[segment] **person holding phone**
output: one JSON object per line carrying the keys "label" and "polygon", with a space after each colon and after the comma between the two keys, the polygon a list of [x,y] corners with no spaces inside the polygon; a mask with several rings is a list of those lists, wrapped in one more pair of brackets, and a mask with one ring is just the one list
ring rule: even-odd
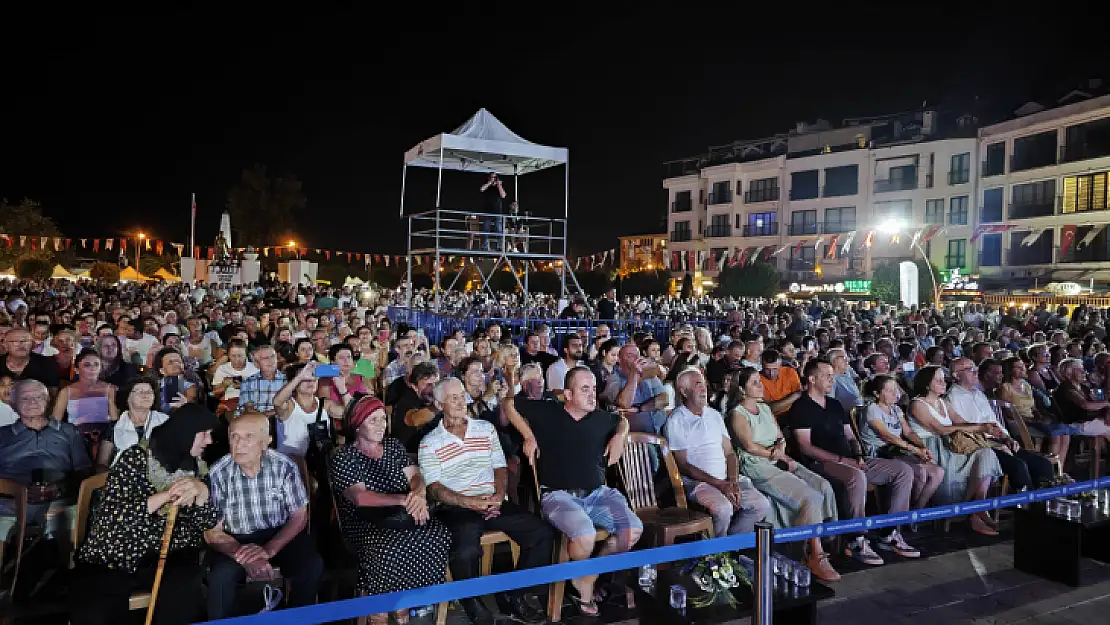
{"label": "person holding phone", "polygon": [[172,410],[179,408],[187,403],[193,403],[197,402],[198,392],[196,385],[184,378],[184,363],[182,355],[175,348],[165,347],[154,356],[154,367],[160,378],[161,404]]}
{"label": "person holding phone", "polygon": [[482,231],[488,233],[485,239],[483,247],[490,252],[496,249],[496,234],[501,232],[502,204],[507,195],[503,187],[502,182],[496,173],[491,173],[479,191],[483,194],[483,212],[487,214],[482,218]]}

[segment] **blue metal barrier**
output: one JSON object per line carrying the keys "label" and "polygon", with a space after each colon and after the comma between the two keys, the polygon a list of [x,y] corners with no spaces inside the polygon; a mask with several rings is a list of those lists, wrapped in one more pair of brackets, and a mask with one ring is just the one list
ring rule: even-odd
{"label": "blue metal barrier", "polygon": [[[324,623],[419,606],[430,605],[468,597],[485,595],[579,577],[698,557],[717,553],[753,548],[755,544],[754,532],[649,549],[447,583],[419,589],[345,600],[211,622],[229,625],[296,625]],[[923,521],[931,521],[983,511],[1017,506],[1110,486],[1110,476],[1074,484],[927,509],[775,530],[775,543],[795,542],[815,537],[825,537]]]}
{"label": "blue metal barrier", "polygon": [[395,306],[388,308],[388,316],[394,324],[404,322],[414,328],[422,328],[430,343],[436,345],[452,332],[461,329],[469,338],[477,330],[497,322],[508,335],[512,336],[515,344],[522,344],[527,332],[535,330],[543,324],[551,328],[553,344],[560,345],[558,337],[567,333],[586,329],[592,338],[598,323],[604,323],[611,327],[611,336],[627,341],[635,332],[647,332],[664,345],[670,341],[672,329],[686,325],[708,328],[715,339],[726,331],[729,324],[725,319],[697,317],[683,320],[655,317],[629,319],[625,318],[607,321],[576,319],[529,318],[517,317],[458,317],[446,314]]}

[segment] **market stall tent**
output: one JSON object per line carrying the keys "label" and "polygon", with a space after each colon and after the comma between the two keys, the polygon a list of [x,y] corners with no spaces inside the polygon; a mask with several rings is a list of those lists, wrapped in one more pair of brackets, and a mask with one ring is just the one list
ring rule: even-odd
{"label": "market stall tent", "polygon": [[77,278],[78,276],[72,273],[59,264],[54,267],[51,277],[53,279],[67,279],[72,280]]}
{"label": "market stall tent", "polygon": [[141,274],[134,268],[129,266],[120,272],[119,280],[124,281],[145,281],[150,280],[150,278]]}
{"label": "market stall tent", "polygon": [[164,280],[168,282],[180,282],[181,278],[172,274],[164,268],[160,268],[155,272],[153,277],[158,278]]}

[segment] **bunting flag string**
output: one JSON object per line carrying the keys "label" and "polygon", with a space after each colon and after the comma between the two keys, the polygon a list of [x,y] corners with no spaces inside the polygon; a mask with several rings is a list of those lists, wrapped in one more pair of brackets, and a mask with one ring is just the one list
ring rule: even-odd
{"label": "bunting flag string", "polygon": [[1106,226],[1105,224],[1092,226],[1088,232],[1080,242],[1077,247],[1077,249],[1083,249],[1092,243],[1099,234]]}

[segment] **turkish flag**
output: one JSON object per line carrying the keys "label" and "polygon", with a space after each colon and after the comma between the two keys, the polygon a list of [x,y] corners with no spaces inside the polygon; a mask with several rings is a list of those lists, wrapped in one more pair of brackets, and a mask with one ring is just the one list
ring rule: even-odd
{"label": "turkish flag", "polygon": [[1061,232],[1060,255],[1062,259],[1066,255],[1074,245],[1077,232],[1077,226],[1073,225],[1067,225],[1062,227]]}
{"label": "turkish flag", "polygon": [[159,240],[157,240],[155,246],[156,252],[159,256],[163,254],[164,246],[163,241]]}

